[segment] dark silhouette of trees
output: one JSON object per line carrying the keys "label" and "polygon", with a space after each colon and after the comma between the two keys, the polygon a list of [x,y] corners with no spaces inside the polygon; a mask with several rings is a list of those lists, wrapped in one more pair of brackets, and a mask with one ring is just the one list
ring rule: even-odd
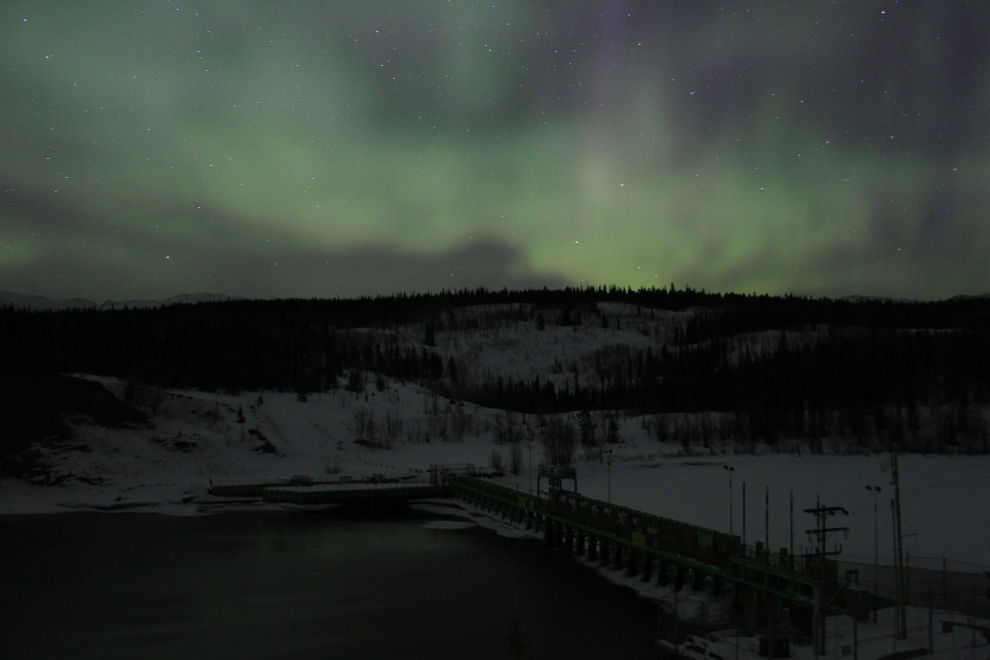
{"label": "dark silhouette of trees", "polygon": [[[897,444],[920,451],[988,452],[987,424],[981,413],[990,396],[990,299],[974,298],[914,304],[709,293],[692,289],[580,288],[449,292],[353,299],[233,301],[139,309],[36,312],[0,307],[0,371],[29,370],[52,373],[87,373],[119,377],[137,388],[195,387],[210,391],[294,391],[303,396],[337,386],[338,378],[347,374],[347,389],[363,391],[367,375],[421,383],[451,397],[521,413],[549,415],[575,411],[622,410],[653,416],[655,434],[690,434],[698,443],[729,437],[773,444],[787,438],[842,438],[852,448]],[[666,342],[641,349],[623,345],[602,347],[591,356],[592,372],[562,381],[540,374],[529,379],[479,378],[436,348],[438,333],[512,325],[517,322],[576,326],[598,313],[602,327],[620,327],[620,315],[595,310],[602,301],[633,304],[641,311],[648,310],[693,311],[673,327]],[[396,341],[397,328],[421,323],[423,344]],[[773,346],[761,349],[746,337],[775,332]],[[817,328],[828,328],[813,341],[793,340]],[[586,442],[587,423],[581,422],[581,441]]]}

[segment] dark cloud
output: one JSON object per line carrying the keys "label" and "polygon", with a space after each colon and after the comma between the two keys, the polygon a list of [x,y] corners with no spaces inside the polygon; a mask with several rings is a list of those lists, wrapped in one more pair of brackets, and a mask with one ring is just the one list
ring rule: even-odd
{"label": "dark cloud", "polygon": [[521,250],[491,239],[432,254],[421,254],[391,249],[362,248],[351,250],[331,252],[296,251],[277,262],[254,260],[254,267],[243,269],[228,258],[225,268],[221,266],[221,284],[243,296],[282,297],[286,290],[303,297],[325,297],[371,295],[381,293],[416,292],[483,287],[491,289],[565,286],[568,282],[564,277],[550,273],[521,274]]}
{"label": "dark cloud", "polygon": [[[264,230],[220,211],[189,206],[163,214],[158,239],[145,230],[139,235],[114,231],[101,219],[63,202],[54,194],[37,195],[6,184],[0,194],[0,215],[10,225],[34,231],[53,232],[61,241],[27,267],[0,267],[0,281],[19,291],[46,291],[57,297],[79,285],[74,273],[89,280],[91,289],[100,289],[110,284],[127,289],[154,289],[157,298],[172,295],[172,287],[179,286],[183,292],[197,291],[204,286],[242,296],[281,297],[286,295],[309,297],[374,295],[383,292],[420,291],[485,287],[489,289],[566,286],[567,278],[555,273],[526,273],[522,250],[497,239],[483,239],[434,253],[420,253],[399,249],[368,247],[330,251],[301,247],[302,239],[290,231],[282,232],[282,240],[257,242],[254,249],[232,247],[237,243],[244,247],[243,234]],[[197,229],[191,233],[178,232],[180,225],[189,223],[188,216],[197,216]],[[92,248],[83,248],[89,238]]]}
{"label": "dark cloud", "polygon": [[217,250],[211,245],[164,246],[157,255],[129,247],[98,246],[88,253],[74,248],[51,250],[25,267],[0,267],[0,280],[7,289],[58,298],[77,290],[114,290],[129,298],[167,298],[177,293],[211,290],[249,297],[348,297],[388,293],[487,288],[563,287],[570,283],[562,274],[532,273],[523,267],[521,250],[496,240],[484,240],[435,253],[424,254],[390,249],[367,248],[333,251],[299,249],[267,251],[263,254]]}

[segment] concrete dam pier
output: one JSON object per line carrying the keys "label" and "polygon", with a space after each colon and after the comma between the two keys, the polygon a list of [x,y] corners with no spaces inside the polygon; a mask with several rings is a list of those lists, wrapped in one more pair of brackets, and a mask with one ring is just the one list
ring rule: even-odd
{"label": "concrete dam pier", "polygon": [[[305,477],[277,480],[226,483],[212,486],[208,492],[217,497],[259,497],[267,502],[306,505],[334,505],[362,510],[401,507],[413,500],[432,498],[456,498],[541,535],[547,546],[580,556],[663,585],[672,584],[677,591],[687,582],[697,589],[708,583],[715,594],[731,583],[736,607],[755,612],[762,619],[772,617],[779,622],[785,611],[795,621],[811,621],[818,591],[826,611],[846,612],[846,586],[839,583],[837,562],[814,555],[793,556],[784,549],[774,553],[758,544],[753,548],[742,543],[740,537],[579,495],[574,468],[542,468],[535,495],[480,478],[472,466],[433,466],[427,475],[395,477],[377,475],[362,481],[316,482]],[[574,490],[564,489],[562,483],[573,479]],[[541,491],[540,482],[549,479],[549,490]],[[877,607],[888,603],[869,602],[866,607]]]}

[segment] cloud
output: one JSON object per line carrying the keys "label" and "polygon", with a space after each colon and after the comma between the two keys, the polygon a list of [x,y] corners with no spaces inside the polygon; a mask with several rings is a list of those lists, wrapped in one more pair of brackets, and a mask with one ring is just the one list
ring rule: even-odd
{"label": "cloud", "polygon": [[[483,287],[491,289],[565,286],[570,282],[563,274],[527,268],[522,250],[494,237],[428,251],[369,245],[337,249],[303,245],[299,236],[287,231],[281,235],[287,240],[258,240],[259,228],[230,217],[208,212],[200,221],[201,229],[183,234],[168,226],[159,226],[160,236],[115,231],[70,208],[7,194],[0,216],[6,219],[4,233],[9,238],[14,224],[27,233],[26,241],[0,253],[0,288],[57,298],[81,297],[92,292],[113,291],[118,298],[166,298],[181,292],[215,291],[249,297],[340,297]],[[45,217],[61,227],[55,233],[59,240],[39,239],[31,224],[12,219]],[[110,296],[96,296],[98,302]]]}
{"label": "cloud", "polygon": [[483,240],[434,253],[414,253],[396,249],[369,247],[332,252],[304,251],[289,253],[278,262],[270,261],[245,270],[226,258],[227,269],[220,276],[221,285],[246,296],[284,297],[287,290],[300,297],[346,297],[387,293],[436,291],[440,289],[457,290],[464,288],[515,289],[534,287],[559,287],[567,285],[567,279],[559,274],[521,272],[522,254],[520,250],[498,240]]}
{"label": "cloud", "polygon": [[176,12],[174,6],[133,4],[134,13],[101,3],[38,4],[25,23],[21,7],[0,7],[0,114],[10,119],[0,141],[0,288],[50,295],[121,299],[210,290],[246,295],[350,295],[436,287],[541,283],[649,286],[673,280],[699,288],[937,297],[972,288],[987,276],[985,231],[989,46],[978,38],[990,15],[986,2],[891,8],[881,15],[869,3],[784,3],[746,11],[690,2],[628,2],[327,4],[322,2],[209,4]]}

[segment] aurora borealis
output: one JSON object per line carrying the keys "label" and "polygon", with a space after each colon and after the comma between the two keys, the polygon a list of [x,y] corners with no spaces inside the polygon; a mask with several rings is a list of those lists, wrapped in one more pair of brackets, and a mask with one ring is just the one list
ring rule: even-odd
{"label": "aurora borealis", "polygon": [[162,298],[184,292],[212,291],[252,297],[332,297],[444,288],[561,285],[682,286],[722,291],[935,298],[990,292],[990,69],[990,4],[979,1],[609,1],[179,2],[11,2],[0,5],[0,192],[0,289],[59,298]]}

